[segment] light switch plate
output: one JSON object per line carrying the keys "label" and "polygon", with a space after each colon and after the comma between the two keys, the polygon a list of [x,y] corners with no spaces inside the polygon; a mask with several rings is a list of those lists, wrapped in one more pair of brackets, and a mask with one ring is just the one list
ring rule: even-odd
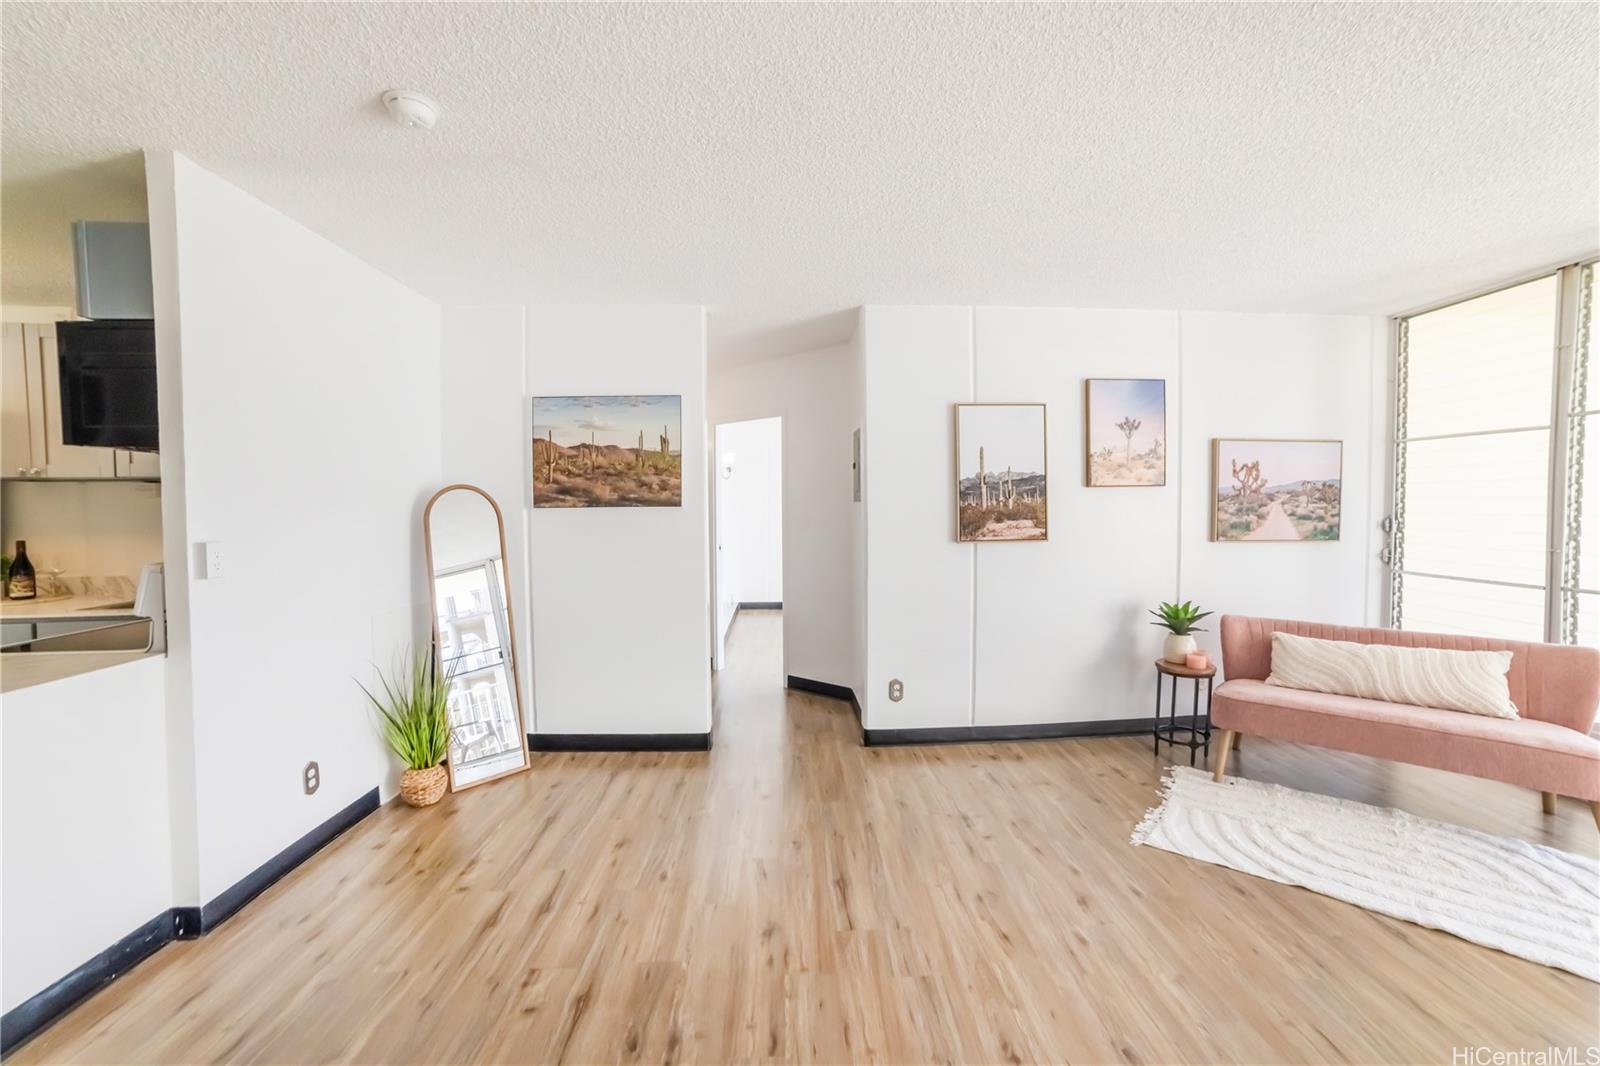
{"label": "light switch plate", "polygon": [[200,578],[210,580],[221,578],[224,574],[224,562],[221,542],[202,542],[201,556],[203,571]]}

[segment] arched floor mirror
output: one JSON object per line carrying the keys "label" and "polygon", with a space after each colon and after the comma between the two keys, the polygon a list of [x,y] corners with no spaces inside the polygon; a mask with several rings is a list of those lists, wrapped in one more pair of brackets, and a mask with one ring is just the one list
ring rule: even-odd
{"label": "arched floor mirror", "polygon": [[502,514],[494,498],[477,486],[455,483],[442,489],[429,500],[423,518],[431,604],[436,665],[449,678],[451,739],[447,762],[452,792],[527,769],[530,763],[521,701],[514,620],[505,561],[506,547]]}

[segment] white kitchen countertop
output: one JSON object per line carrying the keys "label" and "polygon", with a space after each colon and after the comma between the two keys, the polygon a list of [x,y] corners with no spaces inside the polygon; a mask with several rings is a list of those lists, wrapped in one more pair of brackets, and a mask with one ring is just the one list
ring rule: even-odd
{"label": "white kitchen countertop", "polygon": [[136,592],[135,585],[130,579],[119,577],[104,578],[62,578],[63,583],[77,594],[65,597],[13,601],[8,598],[0,599],[0,621],[89,620],[134,616],[131,604]]}

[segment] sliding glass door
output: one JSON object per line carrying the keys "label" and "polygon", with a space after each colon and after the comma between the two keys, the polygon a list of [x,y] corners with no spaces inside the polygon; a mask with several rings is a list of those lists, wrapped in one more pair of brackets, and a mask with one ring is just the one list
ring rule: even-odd
{"label": "sliding glass door", "polygon": [[[1398,321],[1394,513],[1390,551],[1391,622],[1401,628],[1536,641],[1600,641],[1600,512],[1583,533],[1584,481],[1600,478],[1600,454],[1585,464],[1585,452],[1600,448],[1600,423],[1588,434],[1591,402],[1600,409],[1600,386],[1590,390],[1587,323],[1592,291],[1592,264],[1562,270]],[[1583,547],[1592,544],[1586,575]],[[1588,498],[1600,501],[1600,485]]]}

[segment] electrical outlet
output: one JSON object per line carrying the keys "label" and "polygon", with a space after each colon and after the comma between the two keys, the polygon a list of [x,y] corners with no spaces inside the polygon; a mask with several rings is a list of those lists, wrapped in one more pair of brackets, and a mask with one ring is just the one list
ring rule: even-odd
{"label": "electrical outlet", "polygon": [[320,770],[317,761],[311,761],[306,764],[303,771],[303,784],[305,795],[313,795],[320,785]]}
{"label": "electrical outlet", "polygon": [[888,689],[889,699],[893,702],[900,702],[904,696],[904,683],[899,679],[893,679],[889,682]]}

